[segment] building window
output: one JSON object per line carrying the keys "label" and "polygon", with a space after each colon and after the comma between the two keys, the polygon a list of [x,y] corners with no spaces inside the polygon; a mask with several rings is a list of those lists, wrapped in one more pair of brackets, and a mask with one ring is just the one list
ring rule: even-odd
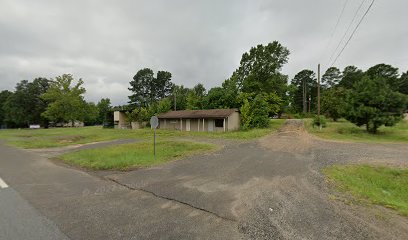
{"label": "building window", "polygon": [[171,120],[170,122],[171,124],[175,124],[179,122],[176,120]]}
{"label": "building window", "polygon": [[224,120],[222,119],[215,119],[215,127],[219,128],[223,128],[224,126]]}

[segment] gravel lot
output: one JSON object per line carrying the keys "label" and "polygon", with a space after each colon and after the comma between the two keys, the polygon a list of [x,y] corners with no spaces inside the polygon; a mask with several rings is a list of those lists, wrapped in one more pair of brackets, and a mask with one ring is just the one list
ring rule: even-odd
{"label": "gravel lot", "polygon": [[158,197],[169,199],[209,212],[221,218],[238,223],[238,230],[243,238],[254,239],[408,239],[408,220],[389,210],[380,207],[349,204],[334,198],[340,198],[335,191],[330,188],[321,173],[320,169],[334,163],[338,164],[354,162],[359,163],[364,162],[405,166],[408,162],[408,149],[406,145],[388,144],[370,144],[331,142],[320,140],[311,136],[304,130],[302,121],[289,119],[279,132],[254,142],[227,144],[221,152],[175,162],[154,168],[131,172],[111,175],[106,177],[130,188],[153,193]]}

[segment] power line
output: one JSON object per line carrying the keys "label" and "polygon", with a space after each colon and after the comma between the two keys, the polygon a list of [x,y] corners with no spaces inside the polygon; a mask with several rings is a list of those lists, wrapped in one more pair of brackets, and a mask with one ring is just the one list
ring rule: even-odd
{"label": "power line", "polygon": [[334,35],[337,29],[341,19],[343,15],[348,2],[349,2],[349,0],[345,0],[345,1],[342,8],[341,12],[338,18],[335,26],[334,29],[331,34],[330,39],[326,47],[326,49],[331,45],[333,38]]}
{"label": "power line", "polygon": [[335,55],[337,51],[341,45],[341,44],[347,35],[347,34],[351,28],[359,12],[363,5],[366,0],[362,0],[351,21],[347,28],[338,44],[333,52],[330,57],[329,62],[330,63]]}
{"label": "power line", "polygon": [[349,38],[344,46],[331,65],[331,67],[332,67],[343,52],[344,50],[347,46],[356,32],[358,28],[361,24],[364,19],[369,12],[373,5],[375,1],[376,0],[372,0],[371,4],[369,6],[364,14],[355,28]]}

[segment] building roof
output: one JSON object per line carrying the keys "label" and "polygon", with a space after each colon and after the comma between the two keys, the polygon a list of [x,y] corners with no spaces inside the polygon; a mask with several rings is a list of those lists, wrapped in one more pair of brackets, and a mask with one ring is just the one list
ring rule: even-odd
{"label": "building roof", "polygon": [[183,118],[224,118],[229,116],[233,113],[238,111],[238,109],[211,109],[207,110],[189,110],[171,111],[158,115],[158,118],[166,119]]}

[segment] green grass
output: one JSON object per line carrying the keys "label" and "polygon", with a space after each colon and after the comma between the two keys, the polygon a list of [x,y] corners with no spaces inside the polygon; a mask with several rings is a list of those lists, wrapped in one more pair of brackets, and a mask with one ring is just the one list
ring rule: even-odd
{"label": "green grass", "polygon": [[323,169],[326,175],[341,191],[345,191],[351,193],[355,197],[359,199],[366,200],[371,203],[380,205],[397,210],[402,215],[408,216],[408,169],[400,169],[377,166],[361,165],[348,165],[340,166],[336,165]]}
{"label": "green grass", "polygon": [[376,143],[380,142],[391,143],[408,143],[408,121],[404,120],[400,122],[395,126],[391,127],[386,127],[384,126],[380,127],[377,134],[370,134],[366,131],[365,127],[359,127],[343,119],[337,122],[329,121],[327,123],[327,127],[320,130],[317,127],[313,128],[311,119],[307,119],[305,122],[306,129],[311,133],[317,136],[325,139],[345,141],[362,142],[369,142]]}
{"label": "green grass", "polygon": [[[94,142],[107,141],[119,139],[145,139],[152,136],[153,132],[151,129],[126,130],[122,129],[104,129],[100,127],[84,127],[82,128],[58,128],[33,130],[27,129],[20,129],[0,130],[0,139],[4,139],[11,145],[23,148],[42,148],[59,147],[78,144],[82,144]],[[209,133],[207,132],[183,132],[172,130],[157,130],[157,136],[164,140],[172,137],[187,137],[191,136],[196,137],[219,138],[228,139],[252,139],[264,136],[275,131],[283,124],[284,120],[279,119],[275,120],[271,120],[271,126],[266,129],[254,129],[246,131],[216,132]]]}
{"label": "green grass", "polygon": [[101,149],[93,149],[83,150],[66,154],[59,157],[65,162],[82,167],[91,169],[102,170],[110,169],[123,170],[130,168],[141,167],[146,167],[161,164],[166,162],[198,153],[206,152],[218,149],[216,145],[183,141],[162,141],[157,143],[156,148],[156,160],[153,155],[153,144],[150,142],[144,142],[112,146]]}

